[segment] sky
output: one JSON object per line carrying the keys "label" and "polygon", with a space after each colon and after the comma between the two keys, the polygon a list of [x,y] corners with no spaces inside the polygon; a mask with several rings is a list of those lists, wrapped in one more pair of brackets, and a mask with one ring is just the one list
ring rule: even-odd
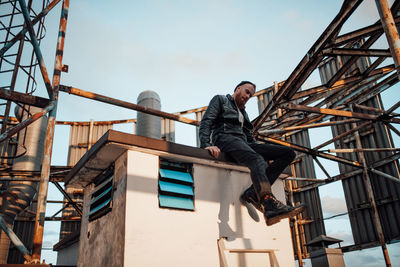
{"label": "sky", "polygon": [[[137,97],[143,90],[153,90],[160,96],[162,112],[176,112],[206,106],[214,94],[231,94],[236,84],[243,80],[249,80],[255,83],[260,90],[286,79],[339,11],[342,1],[334,0],[329,1],[307,0],[270,1],[252,0],[248,1],[228,0],[201,1],[187,0],[174,0],[122,1],[116,2],[100,0],[96,1],[71,1],[65,40],[63,63],[69,66],[69,73],[62,73],[61,84],[75,87],[137,104]],[[60,92],[57,114],[57,120],[64,121],[115,120],[136,118],[136,112]],[[60,13],[61,8],[59,4],[46,18],[46,37],[40,44],[49,74],[53,68]],[[346,211],[341,183],[320,187],[324,216],[328,217]],[[343,27],[343,33],[374,23],[379,18],[374,0],[366,0]],[[380,247],[345,254],[346,266],[376,266],[385,265]],[[52,165],[66,165],[68,144],[69,127],[57,125],[53,150]],[[325,221],[328,236],[344,239],[343,245],[353,244],[347,215]],[[195,146],[195,130],[193,126],[176,123],[176,142]],[[57,223],[46,222],[45,247],[51,247],[58,239]],[[399,99],[400,92],[392,89],[383,94],[384,104],[390,107]],[[389,245],[389,253],[393,266],[400,266],[400,245]],[[251,120],[258,115],[256,100],[251,99],[246,107]],[[318,73],[313,73],[303,86],[307,88],[320,84]],[[321,160],[332,176],[338,174],[337,165]],[[330,138],[330,131],[311,130],[313,136]],[[45,250],[43,255],[48,263],[55,262],[55,253]],[[117,125],[114,129],[130,132],[133,125]],[[61,198],[55,189],[51,187],[48,199]],[[35,95],[47,96],[44,86],[40,84]],[[382,38],[375,47],[388,47]],[[311,138],[312,146],[321,143],[321,139]],[[60,207],[48,205],[50,213]],[[317,177],[325,177],[317,167]],[[396,148],[400,142],[396,139]]]}

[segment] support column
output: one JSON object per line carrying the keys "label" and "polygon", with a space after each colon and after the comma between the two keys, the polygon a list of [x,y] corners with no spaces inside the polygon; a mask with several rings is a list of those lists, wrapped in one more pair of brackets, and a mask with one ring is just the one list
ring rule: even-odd
{"label": "support column", "polygon": [[399,68],[400,62],[400,40],[396,25],[394,21],[393,16],[391,11],[387,0],[376,0],[377,7],[381,20],[382,24],[389,46],[397,71],[400,77],[400,72]]}
{"label": "support column", "polygon": [[55,104],[49,115],[45,143],[45,148],[42,165],[40,183],[35,224],[32,255],[32,263],[40,263],[43,235],[45,216],[47,200],[47,196],[50,173],[52,149],[54,137],[55,121],[57,109],[57,105],[61,73],[63,64],[62,63],[64,44],[65,35],[69,6],[69,0],[64,0],[62,8],[60,22],[56,53],[52,86],[52,92],[50,93],[51,99]]}
{"label": "support column", "polygon": [[[373,217],[377,231],[379,242],[382,248],[383,253],[385,261],[387,267],[391,267],[391,263],[388,252],[384,237],[382,225],[381,224],[377,207],[373,191],[371,180],[368,173],[368,167],[364,156],[364,152],[358,152],[359,158],[363,166],[363,179],[365,183],[368,194],[369,201],[371,204]],[[360,135],[357,130],[354,135],[355,136],[356,144],[357,148],[361,150],[362,146]],[[353,127],[357,126],[354,122]]]}

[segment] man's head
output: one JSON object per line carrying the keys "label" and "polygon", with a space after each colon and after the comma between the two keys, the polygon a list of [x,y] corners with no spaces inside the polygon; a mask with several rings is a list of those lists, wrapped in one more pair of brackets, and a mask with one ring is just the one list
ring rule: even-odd
{"label": "man's head", "polygon": [[232,96],[234,99],[237,105],[240,109],[243,109],[248,100],[254,95],[256,89],[256,85],[253,83],[249,81],[241,81],[235,88],[234,93]]}

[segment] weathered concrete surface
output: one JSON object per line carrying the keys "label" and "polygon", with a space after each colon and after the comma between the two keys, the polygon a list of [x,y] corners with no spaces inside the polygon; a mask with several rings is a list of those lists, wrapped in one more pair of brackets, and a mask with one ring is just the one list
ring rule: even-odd
{"label": "weathered concrete surface", "polygon": [[113,266],[123,266],[124,250],[125,222],[126,175],[127,163],[127,157],[125,153],[117,159],[115,164],[114,188],[112,209],[109,213],[93,221],[89,222],[88,217],[90,198],[90,194],[93,188],[93,184],[85,188],[84,193],[84,207],[82,221],[78,261],[78,265],[83,267],[90,266],[106,267]]}

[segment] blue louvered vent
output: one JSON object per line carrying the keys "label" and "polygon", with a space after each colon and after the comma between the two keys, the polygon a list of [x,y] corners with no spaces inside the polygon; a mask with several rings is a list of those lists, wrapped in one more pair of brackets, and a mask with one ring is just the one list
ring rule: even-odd
{"label": "blue louvered vent", "polygon": [[159,203],[160,207],[169,208],[188,210],[194,210],[194,186],[193,179],[191,174],[192,168],[191,164],[178,163],[174,163],[163,160],[161,160],[159,172]]}
{"label": "blue louvered vent", "polygon": [[104,172],[97,177],[94,181],[95,186],[91,194],[90,208],[89,213],[89,221],[95,220],[95,219],[99,218],[107,213],[112,210],[113,186],[114,170],[113,166]]}

